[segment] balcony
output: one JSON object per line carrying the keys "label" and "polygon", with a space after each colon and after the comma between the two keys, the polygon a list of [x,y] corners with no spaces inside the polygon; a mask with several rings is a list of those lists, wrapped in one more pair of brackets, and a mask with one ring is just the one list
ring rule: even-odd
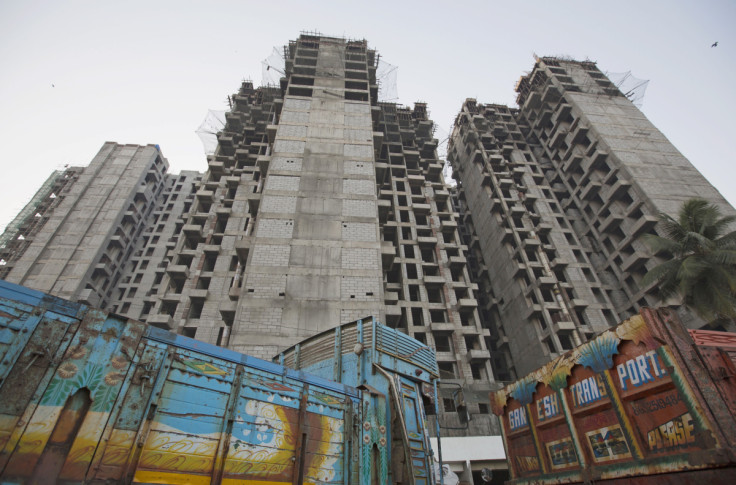
{"label": "balcony", "polygon": [[396,248],[391,242],[383,241],[381,243],[381,252],[382,264],[384,268],[388,268],[392,265],[394,260],[396,256]]}
{"label": "balcony", "polygon": [[158,314],[154,315],[151,315],[146,318],[146,323],[152,326],[160,328],[167,330],[171,330],[174,328],[173,319],[170,315],[164,314]]}
{"label": "balcony", "polygon": [[120,247],[118,248],[123,248],[125,244],[125,242],[122,237],[123,236],[117,235],[112,235],[109,240],[111,246],[114,245]]}
{"label": "balcony", "polygon": [[569,173],[577,169],[580,165],[583,159],[583,155],[578,152],[574,152],[570,157],[563,165],[563,170],[565,173]]}
{"label": "balcony", "polygon": [[626,272],[630,272],[637,269],[650,259],[650,257],[640,252],[636,252],[638,253],[633,254],[622,262],[621,269]]}
{"label": "balcony", "polygon": [[420,154],[418,150],[408,149],[404,149],[403,152],[406,162],[419,162],[420,156]]}
{"label": "balcony", "polygon": [[551,287],[555,285],[557,281],[555,277],[551,276],[542,276],[538,278],[537,277],[537,282],[540,288],[542,288],[547,287],[547,288]]}
{"label": "balcony", "polygon": [[581,309],[585,308],[589,306],[587,301],[585,299],[577,298],[573,298],[573,299],[569,301],[573,308],[577,309]]}
{"label": "balcony", "polygon": [[221,247],[219,245],[207,244],[203,244],[205,245],[201,245],[201,249],[205,252],[212,253],[219,253]]}
{"label": "balcony", "polygon": [[431,208],[430,204],[422,203],[413,203],[412,207],[416,213],[424,214],[429,213]]}
{"label": "balcony", "polygon": [[269,141],[269,143],[273,143],[275,140],[276,135],[278,127],[278,125],[267,125],[266,130]]}
{"label": "balcony", "polygon": [[450,266],[457,269],[464,267],[467,263],[467,258],[464,256],[452,256],[449,258]]}
{"label": "balcony", "polygon": [[111,270],[107,263],[99,263],[94,266],[94,274],[100,274],[107,278],[111,277]]}
{"label": "balcony", "polygon": [[568,320],[561,320],[557,322],[553,322],[552,329],[554,333],[562,331],[571,331],[576,329],[575,325],[572,321]]}
{"label": "balcony", "polygon": [[201,225],[193,224],[187,224],[182,227],[182,232],[188,237],[201,235],[202,227]]}
{"label": "balcony", "polygon": [[548,234],[552,229],[552,224],[547,222],[540,222],[540,223],[536,225],[536,231],[540,234]]}
{"label": "balcony", "polygon": [[539,93],[533,90],[528,96],[524,104],[524,110],[529,109],[533,110],[540,106],[541,101],[541,97]]}
{"label": "balcony", "polygon": [[469,362],[480,363],[490,359],[490,353],[488,350],[476,349],[469,349],[467,353],[466,357]]}
{"label": "balcony", "polygon": [[443,233],[451,233],[457,230],[458,225],[456,221],[452,220],[441,220],[440,224],[440,228]]}
{"label": "balcony", "polygon": [[410,186],[421,186],[425,183],[425,179],[423,175],[413,175],[409,174],[408,176],[407,174],[407,180]]}
{"label": "balcony", "polygon": [[649,231],[650,229],[654,228],[658,221],[658,217],[648,215],[644,215],[633,225],[630,237],[634,238],[643,232]]}
{"label": "balcony", "polygon": [[189,270],[188,266],[181,264],[175,265],[169,265],[166,269],[167,274],[169,274],[171,278],[176,279],[184,279],[188,278],[189,274]]}
{"label": "balcony", "polygon": [[192,289],[194,290],[190,290],[189,295],[190,299],[195,300],[203,300],[207,298],[208,294],[208,290],[206,289]]}
{"label": "balcony", "polygon": [[257,158],[256,162],[261,172],[261,176],[265,176],[267,174],[271,160],[271,156],[269,156],[262,155]]}
{"label": "balcony", "polygon": [[399,323],[401,319],[402,315],[401,307],[398,305],[385,305],[386,319],[386,324],[391,327],[396,327]]}
{"label": "balcony", "polygon": [[531,304],[523,313],[523,319],[527,319],[533,316],[537,316],[541,315],[542,311],[542,309],[541,305],[537,304]]}
{"label": "balcony", "polygon": [[535,248],[540,247],[541,243],[538,239],[534,238],[524,238],[522,241],[522,246],[524,249],[531,248]]}
{"label": "balcony", "polygon": [[471,310],[477,308],[478,304],[477,300],[473,298],[462,298],[458,300],[458,309],[461,310]]}
{"label": "balcony", "polygon": [[384,138],[384,133],[382,132],[373,132],[372,135],[374,146],[374,150],[378,151],[379,149],[380,151]]}
{"label": "balcony", "polygon": [[241,264],[245,264],[247,261],[252,242],[250,237],[246,237],[235,242],[235,249]]}
{"label": "balcony", "polygon": [[196,192],[197,199],[198,198],[203,201],[213,202],[214,192],[211,190],[203,190],[201,189]]}
{"label": "balcony", "polygon": [[451,333],[455,332],[455,326],[453,323],[443,322],[431,322],[429,326],[432,332]]}
{"label": "balcony", "polygon": [[591,200],[594,196],[599,194],[602,186],[599,181],[591,181],[584,187],[580,194],[580,198],[584,200]]}
{"label": "balcony", "polygon": [[489,199],[490,206],[488,210],[492,213],[497,212],[497,213],[501,213],[503,209],[503,207],[499,198],[493,197]]}
{"label": "balcony", "polygon": [[561,103],[556,110],[552,117],[552,122],[555,123],[562,119],[563,120],[567,118],[570,113],[572,109],[571,105],[565,103]]}
{"label": "balcony", "polygon": [[417,237],[417,243],[421,246],[428,247],[426,246],[432,247],[437,245],[438,241],[437,237],[421,236]]}
{"label": "balcony", "polygon": [[438,201],[442,201],[446,200],[449,196],[449,192],[447,190],[441,189],[437,189],[439,190],[434,190],[435,199]]}
{"label": "balcony", "polygon": [[624,218],[622,215],[618,214],[612,213],[600,224],[599,231],[602,232],[606,232],[612,230],[616,228],[620,225]]}
{"label": "balcony", "polygon": [[182,302],[181,301],[182,297],[182,293],[172,293],[171,291],[167,291],[167,293],[160,299],[165,302],[176,303]]}
{"label": "balcony", "polygon": [[423,280],[425,284],[429,286],[434,285],[443,285],[447,282],[443,276],[424,276]]}
{"label": "balcony", "polygon": [[429,163],[427,166],[427,171],[429,175],[433,175],[435,176],[441,173],[443,169],[443,165],[439,163]]}
{"label": "balcony", "polygon": [[563,126],[556,130],[552,136],[550,142],[550,146],[553,148],[558,148],[565,139],[567,137],[568,133],[567,129]]}
{"label": "balcony", "polygon": [[631,185],[628,181],[622,180],[618,180],[608,191],[606,195],[606,199],[611,200],[616,200],[624,194],[627,193]]}
{"label": "balcony", "polygon": [[383,224],[387,221],[390,210],[392,206],[390,200],[378,199],[377,203],[378,209],[379,219]]}

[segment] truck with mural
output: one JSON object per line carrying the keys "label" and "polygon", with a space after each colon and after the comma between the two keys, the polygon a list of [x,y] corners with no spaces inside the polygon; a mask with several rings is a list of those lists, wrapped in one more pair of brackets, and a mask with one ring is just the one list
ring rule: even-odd
{"label": "truck with mural", "polygon": [[[370,318],[344,325],[282,354],[280,363],[268,362],[0,280],[0,483],[27,484],[35,483],[300,484],[379,484],[401,482],[422,485],[434,483],[425,426],[424,403],[430,403],[438,374],[433,349]],[[323,358],[321,345],[329,340],[332,360]]]}
{"label": "truck with mural", "polygon": [[376,483],[435,484],[429,471],[433,466],[425,409],[433,409],[437,390],[438,370],[434,350],[397,330],[367,320],[346,324],[308,339],[280,354],[276,359],[280,364],[352,386],[362,390],[363,420],[361,424],[361,442],[362,463],[372,465],[361,468],[362,478],[350,483],[371,483],[368,475],[377,473],[383,478]]}
{"label": "truck with mural", "polygon": [[640,313],[491,395],[492,411],[500,417],[512,484],[593,483],[736,483],[736,334],[710,331],[687,331],[671,309],[645,309]]}

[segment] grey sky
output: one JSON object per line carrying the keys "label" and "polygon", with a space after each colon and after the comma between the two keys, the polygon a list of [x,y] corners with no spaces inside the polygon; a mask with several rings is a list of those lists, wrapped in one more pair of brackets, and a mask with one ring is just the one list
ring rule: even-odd
{"label": "grey sky", "polygon": [[305,30],[352,38],[365,38],[389,62],[398,66],[399,102],[427,101],[433,118],[446,133],[464,98],[475,97],[481,102],[514,104],[514,86],[520,75],[533,67],[533,55],[564,55],[597,61],[603,71],[631,73],[650,82],[642,109],[650,119],[732,203],[736,202],[736,171],[733,167],[732,138],[736,132],[735,56],[736,48],[736,3],[728,1],[628,1],[610,2],[574,1],[479,2],[399,1],[226,2],[148,1],[51,1],[5,0],[0,3],[0,121],[0,228],[4,227],[25,204],[53,169],[67,164],[86,165],[105,141],[160,145],[174,172],[184,169],[205,170],[206,164],[200,141],[194,132],[209,109],[226,109],[226,96],[236,91],[244,77],[261,82],[261,60]]}

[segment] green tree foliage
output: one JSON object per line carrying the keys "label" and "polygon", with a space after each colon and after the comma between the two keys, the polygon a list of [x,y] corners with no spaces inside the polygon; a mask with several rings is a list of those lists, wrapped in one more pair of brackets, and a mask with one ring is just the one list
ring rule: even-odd
{"label": "green tree foliage", "polygon": [[682,302],[708,321],[720,318],[736,318],[736,231],[727,232],[730,224],[736,221],[736,216],[722,216],[718,207],[702,199],[694,198],[684,202],[676,219],[661,213],[659,227],[664,237],[648,234],[642,237],[653,253],[668,260],[649,271],[641,281],[641,287],[647,287],[654,283],[658,283],[659,295],[662,301],[678,293]]}

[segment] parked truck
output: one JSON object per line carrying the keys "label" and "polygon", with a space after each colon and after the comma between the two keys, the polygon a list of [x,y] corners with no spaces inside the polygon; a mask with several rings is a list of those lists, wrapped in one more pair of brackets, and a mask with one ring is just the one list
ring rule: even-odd
{"label": "parked truck", "polygon": [[723,332],[689,331],[681,324],[675,312],[668,309],[643,309],[640,313],[491,395],[492,411],[500,417],[512,484],[594,483],[736,483],[736,335]]}
{"label": "parked truck", "polygon": [[[188,338],[126,318],[0,281],[0,482],[18,484],[42,483],[295,484],[391,484],[399,474],[403,483],[433,484],[431,462],[427,446],[422,399],[431,399],[438,368],[431,348],[370,318],[346,325],[330,332],[333,374],[322,372],[315,366],[296,370]],[[295,367],[311,362],[312,339],[282,356],[283,363]],[[406,457],[391,466],[387,460],[394,454]]]}
{"label": "parked truck", "polygon": [[430,471],[433,464],[426,419],[425,406],[434,410],[438,372],[434,350],[405,334],[372,321],[357,321],[315,336],[281,353],[276,359],[281,364],[361,389],[364,410],[361,434],[363,463],[371,463],[362,469],[364,483],[369,483],[368,474],[380,471],[381,476],[390,477],[391,481],[378,483],[435,484]]}

